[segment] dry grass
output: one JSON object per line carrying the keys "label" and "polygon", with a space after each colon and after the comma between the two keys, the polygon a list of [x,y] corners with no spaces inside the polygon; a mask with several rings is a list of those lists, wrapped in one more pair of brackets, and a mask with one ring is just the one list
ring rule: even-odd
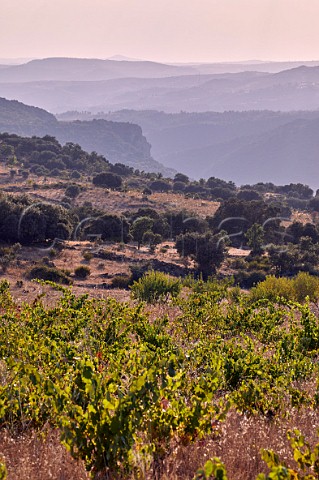
{"label": "dry grass", "polygon": [[[261,448],[272,449],[292,468],[296,467],[286,434],[289,429],[297,428],[303,432],[312,446],[318,442],[317,431],[319,424],[319,411],[304,409],[290,411],[287,418],[270,419],[263,417],[248,416],[239,413],[234,410],[230,411],[225,422],[218,427],[216,434],[197,441],[193,444],[185,446],[177,445],[172,445],[171,451],[161,467],[154,471],[148,472],[146,476],[148,480],[158,479],[163,480],[191,480],[197,469],[204,465],[208,459],[217,456],[225,463],[230,480],[255,480],[258,473],[268,471],[261,459],[260,452]],[[8,480],[88,480],[89,477],[82,463],[75,461],[59,442],[59,432],[50,429],[44,437],[32,431],[20,436],[10,435],[10,431],[2,430],[0,437],[0,452],[6,463],[8,471]]]}
{"label": "dry grass", "polygon": [[272,420],[262,417],[250,417],[239,413],[233,410],[229,413],[225,422],[220,429],[220,433],[197,442],[193,445],[184,447],[176,447],[165,462],[162,480],[190,480],[198,468],[204,465],[208,459],[217,456],[225,463],[230,480],[255,480],[258,473],[267,471],[260,455],[261,448],[272,449],[279,454],[280,458],[294,468],[296,467],[286,435],[289,429],[297,428],[302,431],[312,446],[318,443],[317,429],[319,425],[319,411],[304,409],[300,411],[291,411],[287,419]]}
{"label": "dry grass", "polygon": [[20,436],[13,436],[6,430],[2,430],[0,436],[0,455],[5,461],[8,472],[8,480],[88,480],[89,477],[82,463],[75,461],[62,445],[59,443],[59,432],[51,430],[42,438],[39,434],[32,431]]}

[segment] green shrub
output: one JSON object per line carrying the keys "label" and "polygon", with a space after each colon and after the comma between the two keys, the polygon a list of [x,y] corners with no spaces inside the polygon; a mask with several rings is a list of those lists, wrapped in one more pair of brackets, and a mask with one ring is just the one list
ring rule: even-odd
{"label": "green shrub", "polygon": [[251,298],[253,301],[261,299],[267,299],[274,301],[279,297],[289,300],[301,302],[304,302],[307,296],[312,302],[319,298],[319,278],[309,275],[310,273],[300,272],[297,276],[291,279],[284,277],[277,278],[273,276],[268,277],[251,290]]}
{"label": "green shrub", "polygon": [[57,250],[56,250],[53,248],[52,247],[49,251],[49,255],[52,259],[53,258],[57,256]]}
{"label": "green shrub", "polygon": [[87,278],[90,274],[91,272],[89,267],[82,265],[80,266],[78,266],[74,271],[76,277],[79,278],[83,279]]}
{"label": "green shrub", "polygon": [[316,301],[319,297],[319,278],[312,276],[305,272],[300,272],[293,280],[292,278],[293,285],[295,292],[295,297],[298,302],[303,302],[307,296],[308,296],[311,301]]}
{"label": "green shrub", "polygon": [[38,279],[42,280],[56,282],[54,283],[70,284],[71,282],[66,273],[54,267],[49,267],[46,265],[37,265],[30,270],[27,275],[29,279]]}
{"label": "green shrub", "polygon": [[145,301],[149,303],[154,303],[158,301],[165,301],[170,297],[174,298],[178,296],[181,290],[181,283],[179,279],[170,276],[161,272],[149,271],[131,286],[132,295],[134,299]]}
{"label": "green shrub", "polygon": [[278,278],[274,276],[268,276],[265,280],[259,283],[256,287],[252,288],[251,293],[251,297],[253,301],[264,299],[268,299],[275,302],[278,297],[282,297],[286,300],[295,300],[295,292],[294,288],[293,283],[290,279],[283,277]]}

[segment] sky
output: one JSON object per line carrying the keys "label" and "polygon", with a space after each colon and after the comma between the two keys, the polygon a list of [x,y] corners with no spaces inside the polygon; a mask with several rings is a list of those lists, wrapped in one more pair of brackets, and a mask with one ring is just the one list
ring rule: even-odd
{"label": "sky", "polygon": [[212,62],[258,60],[319,60],[319,0],[50,0],[0,0],[0,58],[34,58],[57,57],[106,58],[118,54],[130,57],[165,62]]}

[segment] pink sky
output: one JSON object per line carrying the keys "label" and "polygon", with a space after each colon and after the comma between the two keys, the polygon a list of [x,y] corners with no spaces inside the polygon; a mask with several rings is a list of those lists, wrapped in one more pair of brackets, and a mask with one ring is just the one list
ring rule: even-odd
{"label": "pink sky", "polygon": [[319,59],[319,0],[131,0],[0,0],[0,58],[65,56],[106,58],[116,54],[158,61],[199,61],[235,61],[252,59],[275,60],[306,60]]}

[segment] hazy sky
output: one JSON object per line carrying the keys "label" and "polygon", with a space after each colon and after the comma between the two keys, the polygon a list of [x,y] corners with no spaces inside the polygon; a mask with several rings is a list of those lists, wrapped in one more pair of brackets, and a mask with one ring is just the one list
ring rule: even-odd
{"label": "hazy sky", "polygon": [[0,58],[66,56],[105,58],[116,54],[159,61],[225,61],[255,59],[288,60],[306,60],[319,59],[319,0],[49,0],[0,0]]}

